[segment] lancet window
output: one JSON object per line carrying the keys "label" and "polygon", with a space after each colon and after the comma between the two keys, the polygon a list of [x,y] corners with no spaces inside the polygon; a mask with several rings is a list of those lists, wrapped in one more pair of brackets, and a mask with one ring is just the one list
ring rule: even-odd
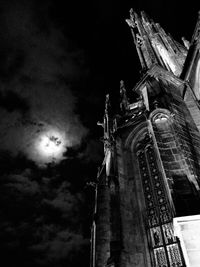
{"label": "lancet window", "polygon": [[178,241],[174,234],[172,221],[173,219],[173,215],[170,207],[168,198],[163,177],[161,170],[160,170],[152,140],[148,134],[146,134],[140,145],[137,146],[137,156],[140,172],[141,177],[146,209],[145,220],[149,246],[151,253],[152,261],[155,267],[181,267],[185,266]]}

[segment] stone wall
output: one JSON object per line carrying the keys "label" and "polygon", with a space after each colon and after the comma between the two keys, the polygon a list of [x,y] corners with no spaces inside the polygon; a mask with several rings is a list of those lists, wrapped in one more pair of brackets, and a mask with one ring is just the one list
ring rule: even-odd
{"label": "stone wall", "polygon": [[131,149],[131,144],[127,147],[125,147],[126,133],[121,138],[117,140],[117,150],[118,168],[120,203],[121,222],[122,234],[122,247],[120,261],[120,267],[146,267],[151,266],[144,223],[144,217],[145,209],[144,198],[141,179],[137,163],[136,156]]}
{"label": "stone wall", "polygon": [[[168,84],[163,86],[168,96],[166,99],[168,109],[158,109],[154,111],[153,127],[161,157],[170,189],[172,194],[176,194],[174,188],[175,184],[181,182],[178,180],[182,179],[182,183],[189,181],[190,185],[188,183],[188,190],[186,184],[185,184],[185,190],[183,185],[183,190],[187,191],[183,192],[181,197],[185,198],[185,203],[187,198],[192,203],[196,201],[194,209],[191,209],[191,213],[200,212],[199,197],[199,188],[200,166],[200,133],[184,101],[183,100],[177,87]],[[186,209],[181,211],[186,215],[190,212]],[[194,195],[189,197],[189,186],[191,187],[190,195]],[[164,118],[162,119],[154,119],[159,116]]]}
{"label": "stone wall", "polygon": [[97,203],[97,212],[95,220],[96,222],[96,263],[95,267],[105,267],[110,256],[110,194],[108,185],[106,184],[106,180],[104,177],[98,186]]}

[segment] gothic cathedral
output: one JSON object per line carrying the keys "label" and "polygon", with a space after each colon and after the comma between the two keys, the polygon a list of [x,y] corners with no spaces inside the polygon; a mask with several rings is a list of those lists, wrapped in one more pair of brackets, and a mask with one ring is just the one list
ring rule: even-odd
{"label": "gothic cathedral", "polygon": [[106,96],[104,120],[102,124],[104,131],[104,147],[105,157],[97,176],[95,207],[91,238],[91,267],[200,267],[200,261],[200,13],[191,41],[182,38],[183,44],[179,43],[166,33],[158,23],[154,23],[144,12],[138,14],[131,10],[130,18],[126,20],[130,28],[141,65],[141,78],[132,90],[139,95],[135,102],[129,101],[123,81],[120,82],[120,112],[113,114],[108,95]]}

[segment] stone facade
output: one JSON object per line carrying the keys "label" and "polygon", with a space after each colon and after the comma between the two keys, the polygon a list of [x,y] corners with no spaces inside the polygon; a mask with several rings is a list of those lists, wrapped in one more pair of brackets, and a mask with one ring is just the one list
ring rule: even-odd
{"label": "stone facade", "polygon": [[198,85],[200,77],[199,42],[200,23],[198,19],[197,24],[190,44],[184,40],[185,46],[178,43],[171,36],[166,34],[159,24],[155,23],[143,12],[139,15],[132,11],[127,22],[130,27],[142,67],[142,77],[133,90],[139,95],[136,102],[130,103],[123,82],[120,83],[120,110],[118,114],[112,114],[108,96],[106,96],[105,112],[103,125],[104,129],[104,145],[105,157],[97,176],[94,220],[92,228],[92,243],[91,267],[177,267],[186,267],[185,259],[179,239],[174,233],[173,218],[183,216],[200,214],[200,123],[200,89]]}

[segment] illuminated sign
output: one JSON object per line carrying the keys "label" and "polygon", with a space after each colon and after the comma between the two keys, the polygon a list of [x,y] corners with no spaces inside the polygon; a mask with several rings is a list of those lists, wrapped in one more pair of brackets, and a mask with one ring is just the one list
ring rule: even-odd
{"label": "illuminated sign", "polygon": [[199,267],[200,265],[200,215],[194,215],[192,216],[180,217],[174,218],[174,228],[175,234],[180,240],[180,242],[184,256],[185,261],[187,267]]}

